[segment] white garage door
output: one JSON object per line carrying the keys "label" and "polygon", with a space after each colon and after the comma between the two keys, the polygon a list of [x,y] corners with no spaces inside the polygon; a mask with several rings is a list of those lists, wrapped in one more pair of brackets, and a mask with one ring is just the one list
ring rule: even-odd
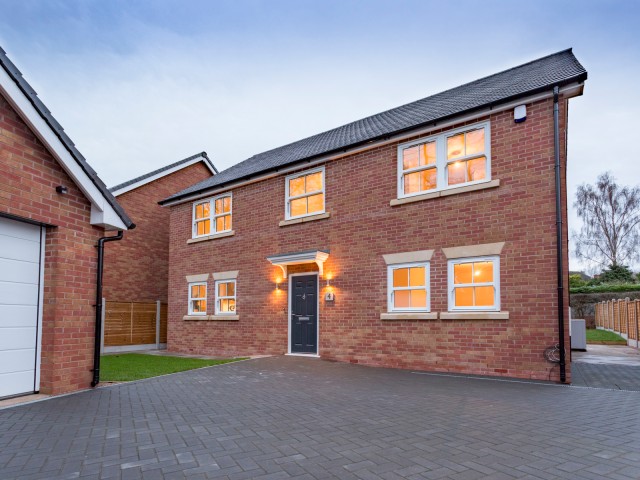
{"label": "white garage door", "polygon": [[16,395],[33,392],[39,389],[39,358],[38,337],[40,309],[39,304],[41,274],[40,274],[42,227],[0,217],[0,397]]}

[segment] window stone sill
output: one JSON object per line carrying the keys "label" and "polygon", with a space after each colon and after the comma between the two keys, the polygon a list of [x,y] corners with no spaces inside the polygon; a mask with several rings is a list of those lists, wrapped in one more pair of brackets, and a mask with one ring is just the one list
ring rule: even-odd
{"label": "window stone sill", "polygon": [[184,321],[239,321],[239,315],[187,315],[182,317]]}
{"label": "window stone sill", "polygon": [[399,320],[435,320],[439,317],[437,312],[410,312],[402,313],[399,312],[395,313],[380,313],[380,319],[388,321]]}
{"label": "window stone sill", "polygon": [[402,198],[394,199],[390,200],[390,206],[395,206],[427,200],[435,198],[481,190],[495,188],[500,185],[500,179],[489,181],[472,185],[450,188],[434,192]]}
{"label": "window stone sill", "polygon": [[298,218],[288,220],[284,220],[279,222],[279,226],[281,227],[298,224],[329,218],[331,213],[326,212],[325,213]]}
{"label": "window stone sill", "polygon": [[187,244],[197,243],[205,241],[213,240],[221,238],[229,237],[235,235],[235,230],[230,230],[232,231],[222,233],[205,236],[201,237],[193,238],[187,240]]}
{"label": "window stone sill", "polygon": [[509,320],[509,312],[505,311],[485,312],[480,311],[476,312],[464,311],[466,312],[440,312],[440,320]]}

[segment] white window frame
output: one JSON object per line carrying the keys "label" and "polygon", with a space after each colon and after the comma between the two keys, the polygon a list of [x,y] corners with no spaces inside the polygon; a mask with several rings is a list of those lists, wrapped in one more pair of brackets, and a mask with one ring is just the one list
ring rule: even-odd
{"label": "white window frame", "polygon": [[[208,199],[200,200],[193,203],[192,208],[192,238],[200,238],[232,231],[233,227],[233,196],[232,192],[227,192]],[[215,215],[215,201],[229,196],[230,200],[230,210],[227,212]],[[219,217],[229,215],[231,216],[231,228],[218,231],[216,229],[216,219]],[[210,212],[209,217],[196,220],[196,206],[206,203],[209,203]],[[210,232],[202,235],[197,235],[197,222],[202,221],[208,219],[212,228]]]}
{"label": "white window frame", "polygon": [[[208,291],[207,286],[207,282],[189,282],[188,285],[188,315],[193,315],[198,316],[207,315],[208,304],[207,293]],[[205,298],[196,297],[196,298],[192,297],[192,286],[205,286]],[[193,301],[200,301],[205,300],[205,312],[193,312]]]}
{"label": "white window frame", "polygon": [[[398,145],[397,150],[397,192],[398,198],[406,198],[448,190],[466,186],[484,183],[491,181],[491,139],[490,122],[486,121],[447,131],[434,135]],[[435,141],[436,147],[436,161],[435,165],[436,171],[437,187],[433,189],[404,194],[404,175],[431,168],[433,164],[426,166],[420,166],[407,170],[403,170],[403,150],[427,143]],[[460,157],[453,160],[447,160],[447,139],[461,133],[476,130],[481,128],[485,128],[485,149],[483,155],[472,155]],[[447,170],[447,166],[451,163],[453,163],[479,157],[480,156],[486,156],[486,174],[485,179],[452,185],[448,185]]]}
{"label": "white window frame", "polygon": [[[325,166],[320,167],[292,174],[285,177],[285,219],[287,220],[308,217],[322,214],[326,212],[326,185]],[[292,197],[289,194],[289,186],[290,180],[300,177],[310,175],[321,171],[322,175],[322,189],[320,190]],[[294,216],[290,215],[290,205],[291,201],[300,198],[308,197],[319,193],[323,193],[323,201],[322,210],[318,212],[308,213],[302,215]]]}
{"label": "white window frame", "polygon": [[[417,262],[394,264],[387,265],[387,310],[389,313],[402,312],[431,312],[431,305],[430,301],[431,297],[430,276],[430,261],[425,262]],[[394,292],[397,290],[416,290],[420,288],[404,287],[394,289],[393,282],[393,271],[402,268],[410,268],[413,267],[425,267],[425,286],[427,302],[426,308],[414,308],[410,307],[404,308],[394,308]]]}
{"label": "white window frame", "polygon": [[[452,259],[448,260],[448,311],[500,311],[500,256],[481,256],[479,257],[469,257]],[[468,263],[484,262],[485,261],[493,261],[493,282],[454,285],[454,265]],[[457,307],[455,304],[455,288],[468,287],[476,287],[480,286],[494,286],[494,307],[477,306]]]}
{"label": "white window frame", "polygon": [[[215,281],[215,315],[238,315],[237,310],[237,280],[229,278],[230,279],[220,279]],[[222,283],[234,283],[234,296],[226,296],[220,297],[218,294],[218,285]],[[235,311],[224,312],[220,310],[220,299],[233,299],[235,306]]]}

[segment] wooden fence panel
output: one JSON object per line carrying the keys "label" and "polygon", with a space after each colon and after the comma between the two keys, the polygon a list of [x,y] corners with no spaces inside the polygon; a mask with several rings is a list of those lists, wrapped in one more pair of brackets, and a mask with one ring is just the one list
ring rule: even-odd
{"label": "wooden fence panel", "polygon": [[617,300],[605,301],[595,305],[595,318],[596,326],[618,333],[630,340],[635,341],[629,344],[633,346],[640,346],[640,299],[632,300],[626,298]]}
{"label": "wooden fence panel", "polygon": [[168,304],[161,304],[160,315],[160,343],[167,343],[167,331],[168,309]]}
{"label": "wooden fence panel", "polygon": [[[156,329],[157,303],[139,303],[105,302],[104,346],[124,346],[156,344]],[[162,304],[160,310],[161,314],[160,323],[160,343],[166,343],[166,332],[167,304]],[[163,334],[163,310],[164,312],[164,337]]]}

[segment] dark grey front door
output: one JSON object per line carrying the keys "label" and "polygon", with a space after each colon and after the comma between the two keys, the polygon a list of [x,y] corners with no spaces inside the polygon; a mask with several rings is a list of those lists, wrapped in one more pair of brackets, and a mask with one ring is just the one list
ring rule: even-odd
{"label": "dark grey front door", "polygon": [[318,301],[317,297],[318,283],[318,277],[315,275],[307,275],[303,276],[295,276],[291,277],[292,286],[291,291],[291,353],[306,353],[317,354],[317,311]]}

